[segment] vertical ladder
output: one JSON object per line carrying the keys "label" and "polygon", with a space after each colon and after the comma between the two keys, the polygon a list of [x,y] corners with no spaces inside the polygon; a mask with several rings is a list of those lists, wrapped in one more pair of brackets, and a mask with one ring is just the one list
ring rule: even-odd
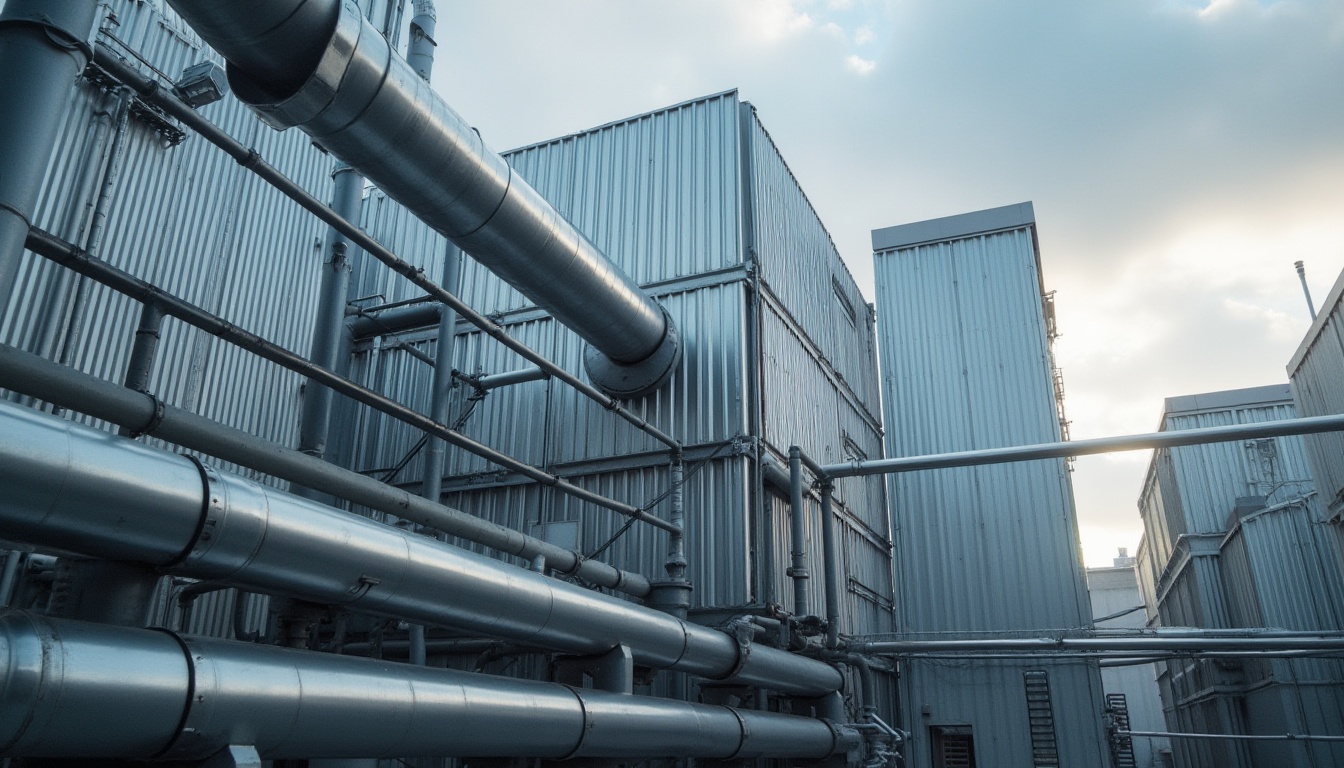
{"label": "vertical ladder", "polygon": [[1024,675],[1024,680],[1034,768],[1057,768],[1060,764],[1048,677],[1046,671],[1026,671]]}
{"label": "vertical ladder", "polygon": [[1109,693],[1104,696],[1109,717],[1110,745],[1115,768],[1138,768],[1131,737],[1118,733],[1122,731],[1128,732],[1131,728],[1125,694]]}

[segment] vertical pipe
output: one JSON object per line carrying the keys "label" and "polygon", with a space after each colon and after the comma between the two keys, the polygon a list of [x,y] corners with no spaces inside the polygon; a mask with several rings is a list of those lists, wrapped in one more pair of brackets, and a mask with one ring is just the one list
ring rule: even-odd
{"label": "vertical pipe", "polygon": [[[439,306],[435,364],[431,380],[430,418],[439,423],[447,423],[453,371],[456,314],[449,306]],[[417,75],[428,83],[431,76],[434,58],[435,9],[432,0],[416,0],[408,50],[408,59]],[[422,483],[422,495],[433,503],[440,503],[446,462],[446,442],[430,434],[426,443],[425,468]],[[460,256],[458,249],[451,243],[446,243],[442,284],[450,292],[457,293]],[[426,664],[426,626],[412,624],[409,629],[409,663],[422,666]]]}
{"label": "vertical pipe", "polygon": [[159,303],[151,299],[144,304],[140,315],[133,345],[124,380],[124,386],[138,392],[148,392],[148,385],[161,333],[162,322],[164,315],[162,307]]}
{"label": "vertical pipe", "polygon": [[410,38],[407,51],[407,61],[419,77],[428,82],[430,78],[434,61],[434,49],[437,44],[434,39],[436,20],[435,6],[432,0],[414,0],[414,15],[410,24]]}
{"label": "vertical pipe", "polygon": [[[324,241],[325,258],[319,291],[317,314],[313,330],[310,361],[334,372],[340,367],[339,355],[344,347],[342,337],[346,334],[345,311],[351,270],[349,257],[350,243],[345,236],[333,228],[329,228]],[[322,459],[326,456],[334,393],[328,388],[309,379],[302,409],[299,450]],[[362,199],[364,180],[353,168],[338,160],[332,172],[334,183],[333,210],[349,220],[358,222]],[[296,493],[313,499],[318,495],[308,489],[299,488]]]}
{"label": "vertical pipe", "polygon": [[670,504],[671,508],[669,521],[677,529],[669,534],[667,559],[665,569],[669,578],[676,581],[684,581],[688,565],[686,557],[684,540],[685,526],[684,493],[683,488],[685,476],[683,454],[679,451],[674,453],[670,469],[670,481],[671,489]]}
{"label": "vertical pipe", "polygon": [[805,513],[803,495],[801,450],[797,445],[789,448],[790,498],[791,565],[787,572],[793,580],[794,592],[794,612],[797,617],[809,615],[807,592],[807,581],[810,577],[806,564],[805,531]]}
{"label": "vertical pipe", "polygon": [[15,290],[20,261],[51,154],[55,146],[61,122],[73,101],[70,90],[91,56],[90,41],[99,5],[93,0],[70,0],[56,4],[46,0],[9,0],[0,14],[0,102],[0,324],[4,321]]}
{"label": "vertical pipe", "polygon": [[[87,235],[83,241],[83,249],[90,254],[97,255],[105,232],[108,212],[123,164],[126,133],[130,115],[130,108],[134,95],[130,88],[122,87],[118,89],[119,99],[116,130],[113,134],[107,168],[104,174],[101,188],[90,219]],[[82,339],[84,319],[87,310],[89,297],[89,279],[83,275],[77,275],[67,328],[58,359],[62,365],[69,365]],[[52,411],[59,415],[60,409]]]}
{"label": "vertical pipe", "polygon": [[0,573],[0,607],[8,607],[10,597],[17,575],[21,552],[17,550],[11,550],[6,555],[2,573]]}
{"label": "vertical pipe", "polygon": [[824,478],[820,484],[824,570],[825,608],[827,622],[826,647],[833,650],[838,647],[839,641],[840,610],[839,605],[839,574],[838,551],[835,539],[835,523],[833,511],[833,482]]}
{"label": "vertical pipe", "polygon": [[1301,283],[1308,307],[1311,318],[1314,322],[1317,317],[1317,312],[1313,302],[1305,276],[1304,261],[1298,260],[1294,264]]}

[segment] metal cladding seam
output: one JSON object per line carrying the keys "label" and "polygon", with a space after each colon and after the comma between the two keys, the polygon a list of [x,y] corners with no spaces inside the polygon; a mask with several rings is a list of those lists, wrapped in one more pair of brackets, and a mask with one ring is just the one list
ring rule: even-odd
{"label": "metal cladding seam", "polygon": [[[172,0],[171,4],[229,63],[229,77],[235,93],[277,128],[297,126],[542,307],[613,361],[629,365],[652,358],[664,343],[677,343],[664,312],[630,277],[618,268],[483,142],[478,132],[453,111],[347,0],[290,0],[280,4],[290,15],[277,25],[278,10],[255,16],[208,0]],[[300,86],[293,86],[299,72],[306,73]]]}
{"label": "metal cladding seam", "polygon": [[5,611],[0,618],[0,754],[23,757],[199,760],[232,745],[251,745],[265,758],[414,756],[619,757],[741,757],[820,758],[858,746],[857,731],[810,718],[572,688],[563,685],[179,635],[164,631],[122,628]]}
{"label": "metal cladding seam", "polygon": [[600,654],[624,643],[639,665],[761,686],[785,693],[816,696],[841,688],[841,674],[828,664],[768,647],[742,646],[730,635],[484,557],[420,535],[345,514],[332,508],[205,468],[193,461],[11,404],[0,404],[0,431],[11,437],[0,445],[0,537],[102,558],[150,564],[170,573],[435,625],[445,625],[576,654]]}

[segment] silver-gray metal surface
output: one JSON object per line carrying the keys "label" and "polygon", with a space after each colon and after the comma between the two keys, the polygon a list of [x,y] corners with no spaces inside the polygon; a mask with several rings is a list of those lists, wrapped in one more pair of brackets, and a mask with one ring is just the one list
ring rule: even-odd
{"label": "silver-gray metal surface", "polygon": [[0,323],[4,323],[15,288],[26,231],[34,219],[48,161],[59,137],[58,131],[70,105],[69,90],[91,55],[89,43],[99,9],[91,2],[48,3],[41,0],[9,0],[0,15],[0,103],[5,118],[0,121],[0,234]]}
{"label": "silver-gray metal surface", "polygon": [[462,756],[585,757],[821,758],[859,747],[858,732],[810,718],[572,688],[567,686],[263,646],[178,636],[167,632],[123,629],[8,612],[0,615],[0,646],[5,684],[0,712],[0,752],[19,757],[61,757],[203,759],[232,744],[247,744],[265,758]]}
{"label": "silver-gray metal surface", "polygon": [[7,537],[87,555],[162,566],[171,573],[436,625],[444,625],[580,654],[601,654],[617,644],[628,644],[638,664],[720,679],[728,677],[785,692],[816,696],[840,688],[840,673],[824,663],[769,648],[741,649],[731,636],[486,558],[413,533],[343,514],[331,508],[200,467],[197,463],[12,405],[2,405],[0,419],[13,441],[0,446],[0,487],[7,490],[0,512],[0,531]]}
{"label": "silver-gray metal surface", "polygon": [[[634,365],[652,357],[672,335],[660,309],[634,281],[617,268],[495,153],[384,40],[353,4],[323,0],[289,3],[295,15],[275,27],[269,18],[249,15],[244,7],[231,19],[215,3],[174,0],[173,5],[190,23],[201,22],[201,35],[227,58],[235,57],[228,70],[235,92],[280,128],[296,125],[515,286],[615,362]],[[657,377],[665,380],[678,360],[672,358]],[[275,72],[301,72],[299,85]],[[312,20],[297,23],[294,18],[311,14]],[[283,63],[268,59],[286,54]]]}
{"label": "silver-gray metal surface", "polygon": [[648,593],[648,579],[547,543],[521,533],[413,495],[360,474],[204,418],[96,378],[74,371],[5,345],[0,345],[0,380],[5,388],[35,397],[40,396],[57,405],[119,425],[134,432],[147,430],[156,438],[307,487],[454,535],[528,561],[539,555],[545,556],[552,569],[578,575],[597,584],[640,597]]}

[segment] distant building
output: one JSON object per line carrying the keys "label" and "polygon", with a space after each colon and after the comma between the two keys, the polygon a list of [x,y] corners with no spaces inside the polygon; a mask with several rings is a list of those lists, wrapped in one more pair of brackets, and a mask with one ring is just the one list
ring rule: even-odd
{"label": "distant building", "polygon": [[[1339,539],[1319,523],[1321,515],[1302,437],[1282,437],[1157,450],[1138,502],[1146,530],[1138,552],[1138,571],[1150,626],[1314,630],[1344,630],[1344,580],[1341,576]],[[1285,734],[1338,735],[1344,720],[1344,662],[1334,659],[1173,659],[1162,663],[1158,681],[1169,732],[1277,736]],[[1300,766],[1344,766],[1344,744],[1313,741],[1185,739],[1173,740],[1174,763],[1181,768]],[[1163,431],[1294,418],[1295,410],[1287,385],[1277,385],[1166,399],[1161,427]]]}
{"label": "distant building", "polygon": [[[1127,550],[1122,548],[1110,568],[1090,568],[1085,571],[1095,625],[1100,630],[1118,628],[1141,628],[1145,626],[1145,613],[1135,568],[1136,558],[1128,556]],[[1120,704],[1127,714],[1129,729],[1136,731],[1165,731],[1166,727],[1156,677],[1158,667],[1154,664],[1105,666],[1101,670],[1102,685],[1108,705]],[[1162,768],[1171,762],[1171,748],[1168,739],[1135,738],[1131,740],[1137,768]]]}
{"label": "distant building", "polygon": [[[1057,378],[1050,351],[1054,323],[1050,296],[1042,288],[1034,213],[1030,202],[1012,206],[883,229],[873,232],[887,457],[896,457],[1057,441],[1063,433]],[[889,482],[896,570],[898,633],[909,639],[958,639],[1084,627],[1092,618],[1080,559],[1071,483],[1064,459],[894,474]],[[913,659],[902,665],[903,727],[912,733],[906,765],[1090,766],[1107,765],[1100,678],[1094,663],[1076,660],[995,660]]]}

